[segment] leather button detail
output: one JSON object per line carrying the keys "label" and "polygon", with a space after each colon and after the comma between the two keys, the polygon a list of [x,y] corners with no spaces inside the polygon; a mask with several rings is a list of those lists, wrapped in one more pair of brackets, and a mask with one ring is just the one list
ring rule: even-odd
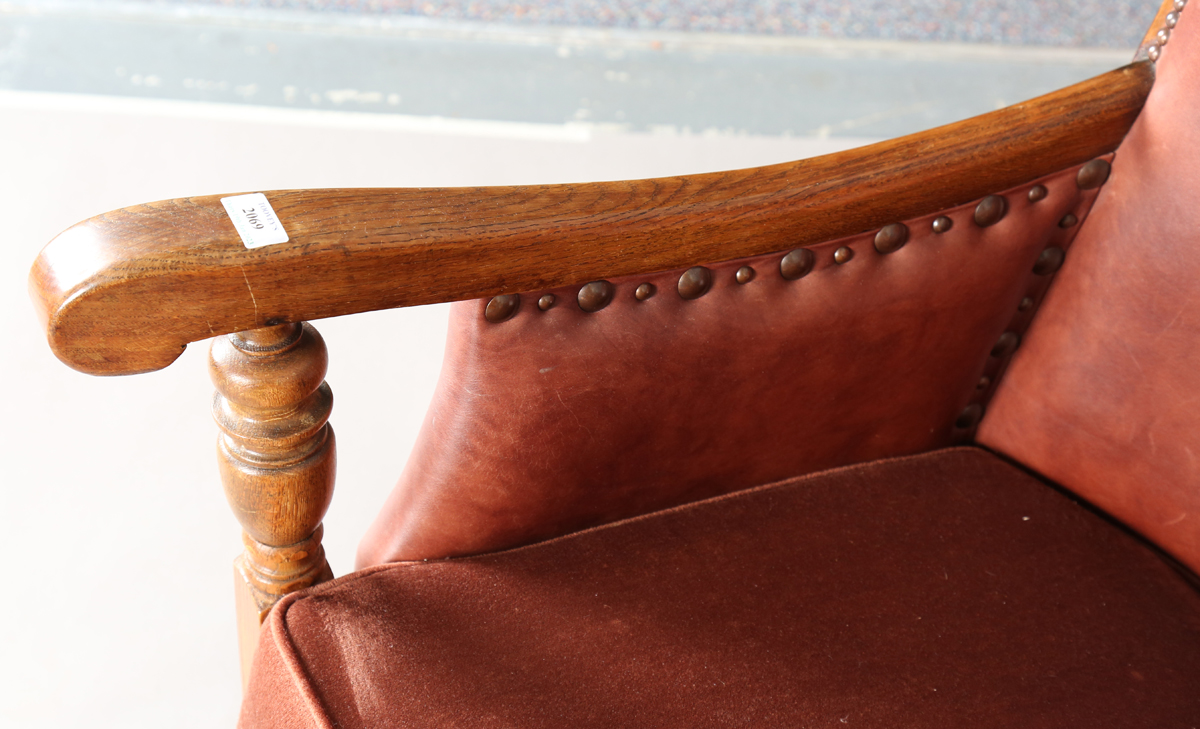
{"label": "leather button detail", "polygon": [[1005,215],[1007,211],[1007,203],[1004,197],[997,195],[988,195],[981,200],[974,211],[974,221],[981,227],[988,227],[1000,221]]}
{"label": "leather button detail", "polygon": [[1059,228],[1068,228],[1072,227],[1078,223],[1078,218],[1074,214],[1068,213],[1058,222]]}
{"label": "leather button detail", "polygon": [[931,227],[934,233],[940,234],[949,231],[953,226],[953,220],[946,216],[939,216],[932,221]]}
{"label": "leather button detail", "polygon": [[982,418],[983,412],[983,407],[979,404],[975,403],[967,406],[959,415],[954,424],[957,429],[970,429],[977,425]]}
{"label": "leather button detail", "polygon": [[1000,336],[990,352],[990,356],[998,358],[1006,357],[1014,352],[1017,348],[1020,342],[1020,336],[1013,332],[1004,332]]}
{"label": "leather button detail", "polygon": [[1031,297],[1025,296],[1027,297],[1023,297],[1018,306],[1018,310],[1023,312],[1029,310],[1034,305],[1034,301]]}
{"label": "leather button detail", "polygon": [[1081,189],[1092,189],[1100,187],[1107,180],[1111,170],[1110,164],[1105,159],[1095,159],[1084,164],[1080,169],[1076,177],[1077,186]]}
{"label": "leather button detail", "polygon": [[1043,250],[1036,262],[1033,268],[1033,272],[1038,275],[1047,275],[1056,272],[1061,266],[1065,257],[1065,252],[1061,247],[1052,246]]}
{"label": "leather button detail", "polygon": [[780,272],[784,279],[795,280],[802,278],[812,270],[815,262],[815,256],[811,250],[801,248],[794,250],[785,255],[780,263]]}
{"label": "leather button detail", "polygon": [[484,315],[486,320],[493,323],[498,323],[506,320],[516,313],[520,304],[520,297],[517,295],[500,295],[492,298],[485,307]]}
{"label": "leather button detail", "polygon": [[537,305],[540,310],[545,311],[553,307],[556,301],[556,297],[552,294],[546,294],[538,299]]}
{"label": "leather button detail", "polygon": [[902,223],[892,223],[879,230],[874,239],[874,245],[877,251],[882,254],[889,254],[901,248],[907,241],[909,234],[907,226]]}
{"label": "leather button detail", "polygon": [[1043,199],[1045,199],[1048,194],[1048,189],[1044,186],[1039,184],[1032,187],[1028,193],[1028,200],[1031,202],[1037,202]]}
{"label": "leather button detail", "polygon": [[844,264],[850,261],[854,256],[854,250],[846,246],[842,246],[835,251],[833,257],[836,264]]}
{"label": "leather button detail", "polygon": [[751,266],[742,266],[736,271],[735,278],[738,284],[743,284],[748,283],[754,279],[756,272]]}
{"label": "leather button detail", "polygon": [[712,275],[710,270],[702,266],[697,266],[689,269],[682,274],[676,286],[680,297],[686,300],[691,300],[699,298],[709,291],[712,283]]}
{"label": "leather button detail", "polygon": [[642,283],[635,289],[634,296],[639,301],[644,301],[654,296],[656,292],[656,288],[653,284],[647,283]]}
{"label": "leather button detail", "polygon": [[579,306],[583,311],[591,313],[605,308],[611,301],[615,292],[615,288],[610,282],[602,280],[589,283],[583,286],[578,293],[577,299]]}

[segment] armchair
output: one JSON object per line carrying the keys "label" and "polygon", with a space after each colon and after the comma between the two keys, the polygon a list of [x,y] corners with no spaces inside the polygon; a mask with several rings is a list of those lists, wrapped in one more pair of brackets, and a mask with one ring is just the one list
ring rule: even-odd
{"label": "armchair", "polygon": [[[1190,359],[1197,354],[1195,171],[1200,99],[1200,24],[1168,2],[1134,64],[1054,94],[943,128],[824,158],[717,174],[613,183],[472,189],[271,191],[252,199],[188,198],[123,209],[79,224],[50,243],[33,267],[31,287],[56,355],[89,374],[132,374],[168,366],[188,343],[215,336],[211,357],[223,484],[246,535],[236,571],[248,726],[733,724],[1026,725],[1101,724],[1190,725],[1200,719],[1200,540]],[[391,499],[359,549],[359,571],[334,580],[322,554],[320,521],[332,495],[335,457],[323,342],[307,321],[381,308],[455,300],[445,368],[421,437]],[[287,240],[264,243],[257,234],[276,224]]]}

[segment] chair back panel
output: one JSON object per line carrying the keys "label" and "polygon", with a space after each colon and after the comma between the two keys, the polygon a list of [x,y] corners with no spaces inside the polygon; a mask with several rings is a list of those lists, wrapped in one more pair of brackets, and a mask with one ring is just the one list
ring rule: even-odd
{"label": "chair back panel", "polygon": [[1200,572],[1200,10],[1184,10],[1158,62],[1158,78],[1142,112],[1116,154],[1111,174],[980,426],[979,441],[1034,468],[1117,517]]}
{"label": "chair back panel", "polygon": [[[979,406],[991,394],[981,377],[997,377],[1010,351],[995,345],[1004,331],[1022,331],[1033,311],[1022,300],[1043,290],[1048,276],[1031,273],[1046,246],[1067,247],[1077,228],[1058,225],[1068,213],[1083,219],[1097,191],[1078,189],[1076,167],[1003,193],[1008,214],[987,228],[975,223],[977,201],[906,222],[910,237],[900,249],[884,254],[875,248],[876,231],[811,247],[812,271],[794,281],[780,275],[783,253],[708,265],[712,287],[698,298],[684,299],[678,291],[683,270],[612,281],[612,303],[590,314],[579,308],[579,286],[522,294],[515,315],[497,323],[486,320],[487,300],[454,305],[443,372],[421,434],[397,487],[360,548],[358,565],[468,554],[500,549],[693,500],[836,466],[924,451],[970,440]],[[935,233],[931,223],[941,215],[953,222],[948,231]],[[634,294],[643,283],[652,285],[656,294],[642,301]],[[1049,193],[1031,202],[1029,190],[1038,181]],[[737,271],[752,268],[754,279],[739,284]],[[544,311],[537,303],[549,294],[554,304]]]}

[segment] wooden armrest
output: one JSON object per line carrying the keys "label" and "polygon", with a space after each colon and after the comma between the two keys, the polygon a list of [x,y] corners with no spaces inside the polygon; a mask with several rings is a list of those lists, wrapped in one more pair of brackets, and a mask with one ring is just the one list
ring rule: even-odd
{"label": "wooden armrest", "polygon": [[189,342],[260,327],[382,309],[519,292],[779,251],[861,232],[981,197],[1114,150],[1136,117],[1153,83],[1153,66],[1144,60],[1037,99],[958,123],[874,145],[807,160],[745,170],[635,181],[506,187],[270,191],[266,194],[291,239],[285,243],[247,250],[217,196],[176,199],[121,209],[86,220],[62,233],[43,250],[31,272],[30,288],[55,354],[73,368],[96,375],[130,374],[161,369],[176,359]]}

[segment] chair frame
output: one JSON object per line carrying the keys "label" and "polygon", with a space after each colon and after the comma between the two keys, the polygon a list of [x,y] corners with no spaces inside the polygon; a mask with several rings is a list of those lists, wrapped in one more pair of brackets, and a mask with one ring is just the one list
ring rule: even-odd
{"label": "chair frame", "polygon": [[336,462],[325,344],[307,321],[388,308],[492,297],[488,318],[512,314],[512,294],[789,250],[861,233],[986,196],[1114,151],[1137,116],[1154,82],[1153,66],[1185,2],[1164,1],[1132,64],[1033,100],[943,127],[823,157],[745,170],[635,181],[484,188],[291,190],[265,192],[290,236],[285,244],[245,248],[217,195],[170,200],[126,208],[89,219],[63,232],[41,252],[30,275],[30,290],[53,352],[70,367],[95,375],[135,374],[165,368],[192,342],[213,338],[209,367],[216,389],[212,410],[220,428],[219,459],[226,496],[244,530],[244,551],[235,564],[239,641],[245,682],[262,622],[282,596],[333,578],[321,545],[321,521],[332,497]]}

